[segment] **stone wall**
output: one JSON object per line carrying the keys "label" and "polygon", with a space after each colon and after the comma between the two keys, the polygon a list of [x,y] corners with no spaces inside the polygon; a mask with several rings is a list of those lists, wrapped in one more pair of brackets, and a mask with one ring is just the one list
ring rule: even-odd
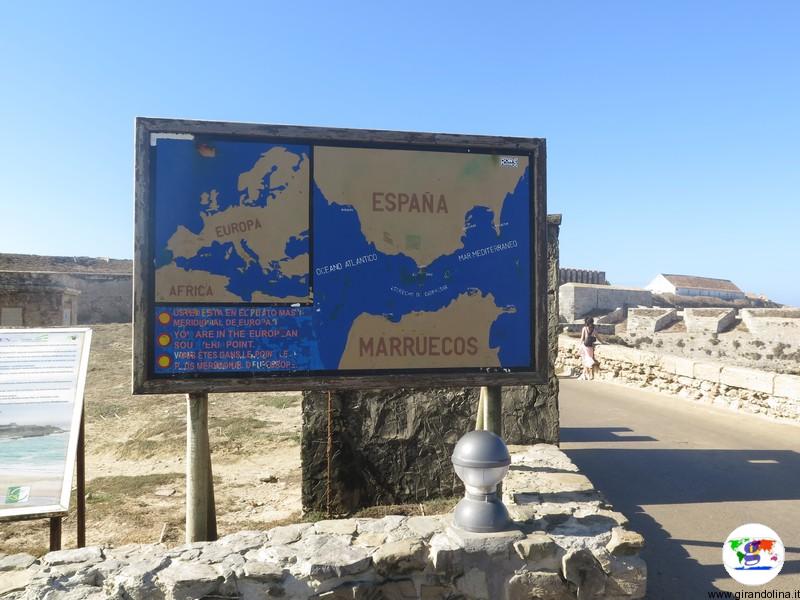
{"label": "stone wall", "polygon": [[[599,378],[670,393],[685,398],[749,413],[800,423],[800,376],[780,374],[766,371],[730,366],[720,362],[699,361],[671,355],[648,352],[622,346],[605,344],[597,347],[596,356],[600,362]],[[579,340],[562,335],[559,341],[559,351],[557,365],[562,372],[576,372],[580,369]]]}
{"label": "stone wall", "polygon": [[627,329],[628,334],[634,333],[638,335],[647,334],[652,334],[666,327],[678,319],[676,309],[654,308],[648,309],[632,309],[628,310]]}
{"label": "stone wall", "polygon": [[[345,514],[362,507],[381,504],[414,503],[428,499],[461,493],[462,488],[452,469],[450,458],[456,442],[465,432],[474,429],[479,392],[477,388],[417,390],[410,389],[331,392],[331,410],[332,430],[328,431],[328,392],[304,392],[303,397],[303,432],[301,444],[302,477],[302,501],[305,509]],[[558,382],[554,366],[558,335],[558,233],[561,216],[549,216],[548,221],[548,317],[549,383],[542,386],[507,387],[503,389],[503,435],[508,443],[525,444],[558,441]],[[327,472],[329,434],[331,445],[331,477]]]}
{"label": "stone wall", "polygon": [[559,308],[561,317],[568,322],[577,320],[591,314],[603,311],[608,312],[620,307],[652,306],[652,292],[643,289],[604,285],[596,285],[573,283],[569,283],[559,286]]}
{"label": "stone wall", "polygon": [[132,322],[132,273],[124,273],[62,272],[22,272],[0,271],[0,286],[7,288],[23,288],[31,286],[60,286],[77,290],[81,293],[78,305],[77,324]]}
{"label": "stone wall", "polygon": [[[61,287],[40,285],[28,285],[21,287],[4,285],[0,281],[0,319],[4,309],[14,309],[21,308],[21,323],[8,323],[0,320],[0,326],[43,327],[59,327],[67,325],[76,325],[76,307],[80,309],[79,295],[78,291]],[[65,310],[69,311],[70,323],[65,323]]]}
{"label": "stone wall", "polygon": [[761,309],[740,309],[740,316],[750,332],[761,339],[766,341],[793,344],[797,344],[800,339],[800,308],[792,308],[776,309],[765,308]]}
{"label": "stone wall", "polygon": [[684,310],[684,321],[687,332],[694,333],[719,333],[729,328],[735,322],[736,312],[734,309],[721,308],[717,309],[711,308],[702,309],[698,308],[688,308]]}
{"label": "stone wall", "polygon": [[180,600],[214,598],[250,600],[277,597],[293,600],[321,599],[336,600],[443,600],[604,599],[640,599],[646,595],[647,564],[637,555],[644,542],[642,536],[627,529],[627,519],[607,505],[588,481],[556,446],[540,445],[526,448],[512,448],[512,464],[504,486],[504,499],[515,522],[507,531],[496,534],[469,534],[453,527],[449,515],[331,520],[282,526],[266,532],[241,532],[210,543],[196,543],[172,549],[159,545],[131,545],[118,548],[98,547],[52,552],[38,559],[22,554],[0,557],[0,599],[97,600]]}
{"label": "stone wall", "polygon": [[118,259],[83,257],[52,256],[0,253],[0,271],[29,272],[67,272],[72,273],[81,272],[131,274],[133,270],[133,262],[129,259]]}

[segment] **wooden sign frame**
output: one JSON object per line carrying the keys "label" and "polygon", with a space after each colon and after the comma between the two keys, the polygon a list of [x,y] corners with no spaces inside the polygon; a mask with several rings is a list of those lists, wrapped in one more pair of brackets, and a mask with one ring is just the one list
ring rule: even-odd
{"label": "wooden sign frame", "polygon": [[[150,394],[326,389],[510,385],[530,385],[547,383],[547,262],[546,239],[546,148],[545,139],[289,126],[146,118],[137,118],[135,128],[135,230],[133,394]],[[465,152],[528,157],[530,166],[531,318],[530,336],[532,365],[522,368],[452,368],[357,371],[302,371],[267,373],[260,372],[212,373],[184,373],[167,376],[154,374],[153,346],[155,301],[153,232],[154,222],[154,191],[151,176],[153,168],[151,145],[154,136],[210,136],[252,141],[316,144],[331,146]]]}

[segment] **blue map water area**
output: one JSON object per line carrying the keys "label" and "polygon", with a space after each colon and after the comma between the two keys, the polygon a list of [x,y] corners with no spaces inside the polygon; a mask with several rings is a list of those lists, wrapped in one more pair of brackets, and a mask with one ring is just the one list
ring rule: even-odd
{"label": "blue map water area", "polygon": [[285,253],[288,259],[291,259],[309,252],[309,231],[308,230],[301,232],[300,237],[291,237],[287,242],[285,248]]}
{"label": "blue map water area", "polygon": [[[156,252],[155,263],[156,268],[169,264],[173,258],[167,247],[168,241],[181,225],[193,233],[200,234],[203,226],[200,195],[213,189],[218,190],[218,212],[240,204],[241,193],[238,189],[238,179],[240,174],[251,169],[263,154],[276,147],[283,148],[298,156],[298,164],[293,168],[298,171],[303,161],[310,157],[310,147],[305,145],[292,145],[220,140],[210,140],[203,142],[213,148],[214,158],[202,156],[198,150],[196,141],[184,139],[159,139],[155,148],[155,186],[155,248],[161,250]],[[281,186],[270,187],[268,174],[265,178],[264,188],[251,206],[267,206],[269,200]]]}
{"label": "blue map water area", "polygon": [[[361,314],[381,315],[396,323],[406,314],[417,311],[436,311],[446,306],[460,295],[472,291],[493,295],[499,307],[513,307],[514,312],[503,313],[495,322],[490,332],[490,346],[498,349],[501,367],[529,366],[531,362],[530,335],[530,303],[529,174],[527,170],[513,193],[507,196],[502,209],[500,235],[494,230],[492,211],[478,205],[466,215],[467,231],[462,238],[463,248],[451,254],[440,257],[422,270],[411,258],[402,254],[388,255],[378,251],[363,235],[357,213],[349,207],[329,202],[316,184],[313,189],[314,215],[314,299],[321,309],[314,313],[314,328],[325,369],[337,369],[353,321]],[[369,254],[377,254],[377,260],[353,267],[323,271],[327,267]],[[517,243],[513,248],[464,259],[470,253],[510,242]]]}

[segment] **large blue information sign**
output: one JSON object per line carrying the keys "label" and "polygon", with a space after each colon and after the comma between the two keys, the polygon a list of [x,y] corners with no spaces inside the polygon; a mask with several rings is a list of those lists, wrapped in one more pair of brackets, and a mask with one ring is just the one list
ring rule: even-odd
{"label": "large blue information sign", "polygon": [[134,386],[138,392],[197,391],[215,389],[274,389],[427,383],[541,380],[541,361],[536,332],[542,314],[536,299],[543,241],[533,224],[544,217],[543,140],[500,144],[497,138],[446,136],[447,144],[431,134],[256,126],[140,119],[137,124],[137,365]]}

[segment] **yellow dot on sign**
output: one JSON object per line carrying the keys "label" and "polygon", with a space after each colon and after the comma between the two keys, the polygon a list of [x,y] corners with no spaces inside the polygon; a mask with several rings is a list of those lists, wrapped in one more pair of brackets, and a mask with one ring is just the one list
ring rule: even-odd
{"label": "yellow dot on sign", "polygon": [[163,334],[158,337],[158,341],[161,346],[166,346],[170,344],[171,340],[170,336],[166,334]]}
{"label": "yellow dot on sign", "polygon": [[158,319],[160,323],[164,325],[168,324],[171,320],[171,316],[167,312],[163,312],[159,314]]}
{"label": "yellow dot on sign", "polygon": [[163,355],[158,358],[158,363],[160,367],[165,368],[169,367],[171,363],[171,361],[169,357],[165,355]]}

